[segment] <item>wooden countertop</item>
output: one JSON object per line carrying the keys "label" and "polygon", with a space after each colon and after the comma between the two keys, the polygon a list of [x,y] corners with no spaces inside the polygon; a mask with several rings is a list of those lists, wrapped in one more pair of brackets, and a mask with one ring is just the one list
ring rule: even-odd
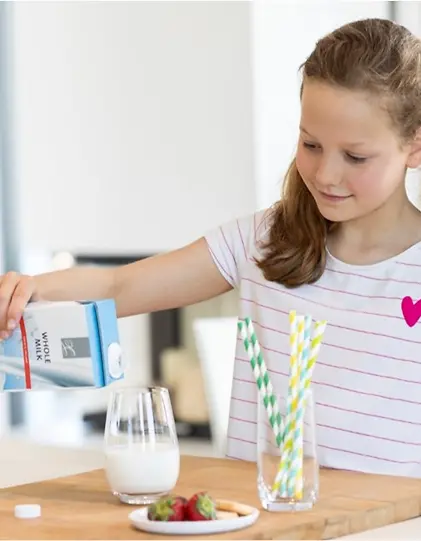
{"label": "wooden countertop", "polygon": [[[312,511],[292,513],[270,513],[263,510],[256,524],[247,529],[211,537],[225,539],[330,539],[383,526],[419,516],[421,512],[421,480],[368,475],[345,471],[321,470],[321,498]],[[127,516],[135,507],[121,504],[110,492],[102,469],[87,473],[4,489],[0,491],[0,539],[149,539],[158,537],[132,529]],[[183,456],[180,479],[176,489],[177,493],[188,496],[197,491],[206,489],[216,498],[236,500],[260,508],[256,490],[256,464],[224,459]],[[22,520],[14,517],[14,505],[25,503],[39,503],[42,507],[42,518]]]}

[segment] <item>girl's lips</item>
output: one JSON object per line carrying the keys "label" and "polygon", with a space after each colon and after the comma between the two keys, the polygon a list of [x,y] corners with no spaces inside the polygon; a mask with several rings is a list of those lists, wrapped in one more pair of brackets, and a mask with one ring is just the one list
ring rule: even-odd
{"label": "girl's lips", "polygon": [[323,192],[319,192],[322,197],[327,200],[333,202],[341,202],[346,200],[353,196],[350,195],[346,196],[339,196],[335,195],[327,194]]}

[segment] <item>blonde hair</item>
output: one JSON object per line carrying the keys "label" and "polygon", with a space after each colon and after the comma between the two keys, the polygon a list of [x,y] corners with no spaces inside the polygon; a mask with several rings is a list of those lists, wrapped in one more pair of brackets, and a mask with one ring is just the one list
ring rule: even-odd
{"label": "blonde hair", "polygon": [[[314,50],[301,67],[303,78],[301,93],[306,80],[315,80],[351,90],[367,92],[387,111],[393,128],[404,141],[412,140],[421,126],[421,41],[406,28],[389,20],[377,19],[366,19],[344,25],[318,41]],[[263,244],[263,257],[256,262],[267,280],[281,283],[288,288],[316,282],[323,274],[326,262],[325,242],[328,232],[336,225],[324,218],[319,211],[315,202],[298,172],[294,158],[286,175],[281,200],[272,208],[271,223],[268,240]]]}

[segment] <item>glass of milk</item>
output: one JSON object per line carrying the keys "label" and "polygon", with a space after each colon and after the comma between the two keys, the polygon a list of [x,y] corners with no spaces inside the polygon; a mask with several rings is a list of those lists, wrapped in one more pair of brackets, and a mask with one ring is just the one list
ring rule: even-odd
{"label": "glass of milk", "polygon": [[148,505],[173,490],[178,479],[180,467],[180,454],[174,418],[168,390],[161,387],[134,388],[120,387],[111,394],[107,412],[105,432],[106,475],[112,491],[122,502],[135,505]]}

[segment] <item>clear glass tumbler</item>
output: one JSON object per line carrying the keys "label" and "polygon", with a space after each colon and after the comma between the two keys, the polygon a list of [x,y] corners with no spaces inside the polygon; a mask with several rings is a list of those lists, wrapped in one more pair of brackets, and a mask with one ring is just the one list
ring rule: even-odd
{"label": "clear glass tumbler", "polygon": [[173,489],[179,477],[180,457],[178,441],[173,413],[168,390],[162,387],[132,388],[120,387],[111,394],[107,412],[105,432],[106,476],[112,491],[122,502],[137,505],[144,505],[152,503]]}
{"label": "clear glass tumbler", "polygon": [[293,424],[287,414],[288,405],[286,395],[276,395],[279,411],[283,420],[283,425],[286,429],[280,443],[276,437],[276,433],[269,421],[269,415],[260,396],[258,402],[257,446],[258,486],[259,497],[263,508],[269,511],[294,511],[311,509],[318,498],[319,486],[319,469],[316,452],[315,424],[313,396],[311,390],[308,390],[305,406],[297,417],[297,421]]}

